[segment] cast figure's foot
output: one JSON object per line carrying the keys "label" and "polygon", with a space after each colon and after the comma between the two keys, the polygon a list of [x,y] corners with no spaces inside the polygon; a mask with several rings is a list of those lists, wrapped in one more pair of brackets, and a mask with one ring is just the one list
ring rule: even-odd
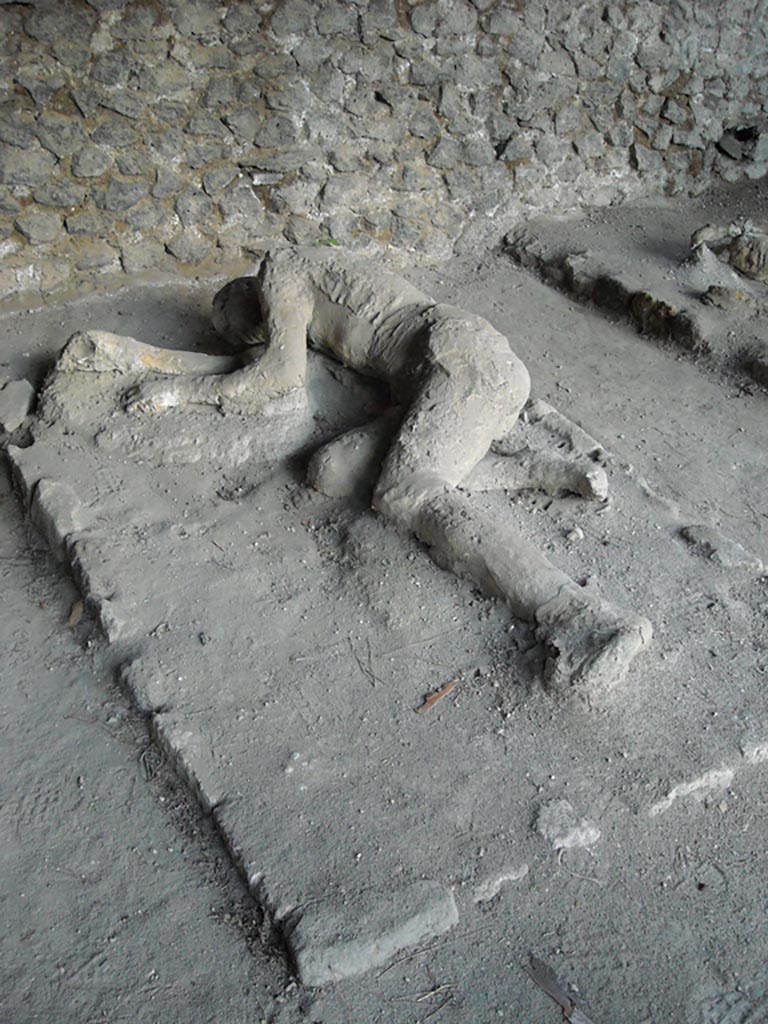
{"label": "cast figure's foot", "polygon": [[646,618],[632,613],[623,613],[602,601],[586,602],[576,594],[564,595],[536,611],[537,634],[544,642],[549,652],[545,668],[545,681],[550,688],[560,693],[572,692],[590,701],[607,696],[624,678],[635,656],[648,646],[652,638],[652,626]]}
{"label": "cast figure's foot", "polygon": [[158,414],[186,403],[178,380],[171,379],[165,379],[156,381],[146,381],[129,389],[123,396],[123,405],[127,413],[134,415],[151,414]]}

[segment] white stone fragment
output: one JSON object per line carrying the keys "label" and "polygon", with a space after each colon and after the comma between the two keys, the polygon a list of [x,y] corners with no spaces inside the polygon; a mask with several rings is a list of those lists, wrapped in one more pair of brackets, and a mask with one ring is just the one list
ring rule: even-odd
{"label": "white stone fragment", "polygon": [[296,925],[286,938],[301,981],[304,985],[319,986],[362,973],[385,962],[400,950],[447,931],[458,922],[458,911],[451,889],[434,882],[421,881],[394,892],[364,893],[344,903],[319,903],[304,909]]}
{"label": "white stone fragment", "polygon": [[9,381],[0,389],[0,429],[11,433],[19,427],[31,410],[35,395],[35,390],[28,381],[22,379]]}
{"label": "white stone fragment", "polygon": [[595,824],[587,819],[580,819],[568,800],[555,800],[541,806],[536,819],[536,831],[555,850],[590,847],[599,840],[601,833]]}
{"label": "white stone fragment", "polygon": [[757,739],[753,737],[745,737],[740,744],[740,750],[745,761],[749,764],[757,765],[768,762],[768,738]]}
{"label": "white stone fragment", "polygon": [[527,862],[495,873],[476,885],[473,896],[474,902],[481,903],[490,901],[497,895],[505,884],[521,880],[528,874],[529,868]]}
{"label": "white stone fragment", "polygon": [[699,777],[689,782],[678,784],[670,790],[666,797],[652,806],[649,812],[650,816],[655,816],[668,810],[678,798],[689,796],[693,796],[697,801],[702,802],[711,798],[729,787],[733,780],[734,772],[731,768],[711,769]]}

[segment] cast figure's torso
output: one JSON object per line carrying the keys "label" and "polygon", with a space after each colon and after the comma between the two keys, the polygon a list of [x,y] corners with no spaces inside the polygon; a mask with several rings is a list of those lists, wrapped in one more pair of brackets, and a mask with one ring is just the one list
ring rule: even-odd
{"label": "cast figure's torso", "polygon": [[398,399],[407,400],[427,367],[441,361],[441,354],[435,350],[435,326],[449,319],[466,324],[466,331],[462,332],[461,355],[465,362],[493,362],[494,355],[511,356],[507,340],[482,318],[435,302],[431,297],[390,271],[377,271],[347,255],[343,256],[315,248],[282,250],[267,257],[261,274],[267,305],[270,301],[269,290],[293,289],[298,301],[306,301],[311,311],[306,335],[312,346],[362,374],[382,379],[390,385]]}

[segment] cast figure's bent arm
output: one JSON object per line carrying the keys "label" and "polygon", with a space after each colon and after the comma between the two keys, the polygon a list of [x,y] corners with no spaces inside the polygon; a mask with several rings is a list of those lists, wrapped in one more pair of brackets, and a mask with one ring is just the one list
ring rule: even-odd
{"label": "cast figure's bent arm", "polygon": [[216,301],[221,323],[237,324],[235,341],[258,341],[263,335],[266,346],[247,355],[249,365],[233,372],[145,382],[130,390],[126,396],[126,408],[129,412],[150,413],[190,404],[205,404],[249,412],[257,411],[271,400],[303,387],[305,382],[307,334],[314,308],[314,296],[307,280],[289,260],[274,260],[266,257],[258,278],[254,281],[257,303],[254,307],[254,321],[251,332],[243,322],[242,295],[238,293],[235,282],[223,289]]}

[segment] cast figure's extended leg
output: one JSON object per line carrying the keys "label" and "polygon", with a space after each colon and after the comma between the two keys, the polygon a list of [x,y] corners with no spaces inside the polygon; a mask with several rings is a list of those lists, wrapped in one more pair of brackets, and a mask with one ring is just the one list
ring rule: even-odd
{"label": "cast figure's extended leg", "polygon": [[468,478],[502,428],[518,415],[528,396],[528,373],[511,352],[506,359],[498,350],[488,372],[488,352],[493,353],[494,336],[480,338],[473,359],[466,359],[473,346],[456,346],[456,331],[477,326],[470,320],[466,326],[453,320],[432,346],[439,357],[428,373],[390,449],[374,492],[373,506],[403,528],[413,531],[429,547],[431,556],[442,566],[472,579],[488,593],[504,598],[517,616],[537,623],[538,633],[552,653],[547,672],[554,689],[575,689],[591,699],[611,689],[621,680],[635,654],[648,644],[653,630],[645,618],[620,611],[588,594],[508,525],[493,522],[479,512],[457,486]]}

